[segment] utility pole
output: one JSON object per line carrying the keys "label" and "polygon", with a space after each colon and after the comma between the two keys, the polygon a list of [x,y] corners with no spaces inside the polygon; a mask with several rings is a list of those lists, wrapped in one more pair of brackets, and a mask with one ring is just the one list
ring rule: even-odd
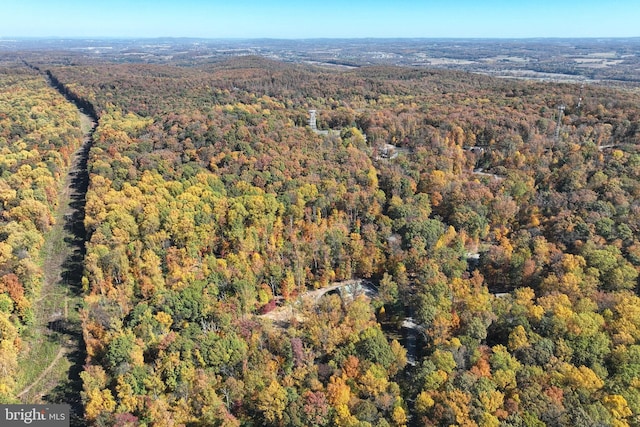
{"label": "utility pole", "polygon": [[561,104],[557,107],[558,111],[558,118],[556,127],[555,132],[555,141],[558,142],[559,138],[560,129],[561,123],[565,108],[566,108],[564,104]]}
{"label": "utility pole", "polygon": [[582,93],[584,88],[584,84],[581,84],[579,93],[579,97],[577,105],[577,109],[578,111],[581,107],[582,102],[583,98]]}

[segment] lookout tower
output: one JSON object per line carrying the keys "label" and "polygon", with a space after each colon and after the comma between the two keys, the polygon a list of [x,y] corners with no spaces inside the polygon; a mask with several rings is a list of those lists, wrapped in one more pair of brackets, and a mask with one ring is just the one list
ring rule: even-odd
{"label": "lookout tower", "polygon": [[315,109],[311,109],[310,111],[309,109],[309,125],[313,131],[316,131],[317,129],[316,118],[316,111]]}

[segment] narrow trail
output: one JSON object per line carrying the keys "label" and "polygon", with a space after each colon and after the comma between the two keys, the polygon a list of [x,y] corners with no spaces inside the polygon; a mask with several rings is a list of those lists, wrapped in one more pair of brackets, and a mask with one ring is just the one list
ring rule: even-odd
{"label": "narrow trail", "polygon": [[[77,107],[84,136],[83,143],[75,153],[64,184],[59,190],[56,223],[47,234],[42,253],[42,264],[44,278],[40,296],[34,303],[36,318],[32,340],[28,343],[31,349],[22,362],[30,373],[28,378],[33,378],[28,384],[24,384],[17,396],[23,403],[64,403],[71,405],[70,426],[84,426],[82,403],[80,397],[82,386],[80,375],[86,357],[79,312],[83,297],[81,281],[84,265],[86,233],[84,224],[86,197],[89,182],[88,167],[89,152],[93,142],[93,133],[97,125],[97,118],[92,106],[88,109],[85,103],[76,99],[48,72],[27,64],[33,69],[41,73],[51,86]],[[37,367],[29,368],[30,361],[38,359]],[[50,350],[44,352],[39,349],[45,347]]]}
{"label": "narrow trail", "polygon": [[31,391],[31,389],[37,385],[51,372],[55,365],[64,355],[66,351],[66,347],[61,347],[56,355],[52,361],[45,369],[36,379],[35,381],[30,384],[24,389],[15,396],[20,399],[24,396]]}

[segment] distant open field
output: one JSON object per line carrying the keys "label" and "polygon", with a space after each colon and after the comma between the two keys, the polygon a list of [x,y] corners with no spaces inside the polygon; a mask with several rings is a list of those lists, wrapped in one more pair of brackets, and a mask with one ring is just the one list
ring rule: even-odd
{"label": "distant open field", "polygon": [[67,62],[81,62],[101,60],[148,63],[178,62],[186,65],[219,61],[234,56],[257,55],[284,61],[343,67],[357,67],[371,65],[396,65],[452,69],[505,77],[562,81],[605,82],[640,84],[640,38],[613,38],[609,39],[365,39],[253,40],[163,39],[96,39],[90,40],[66,39],[0,39],[0,58],[15,57],[16,52],[29,52],[45,56],[54,51],[65,51]]}

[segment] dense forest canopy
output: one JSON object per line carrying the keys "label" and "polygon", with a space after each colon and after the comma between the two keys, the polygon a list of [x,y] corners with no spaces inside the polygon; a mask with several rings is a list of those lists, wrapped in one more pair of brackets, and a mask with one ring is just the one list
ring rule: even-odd
{"label": "dense forest canopy", "polygon": [[[441,425],[522,426],[557,425],[637,425],[640,421],[640,300],[636,294],[640,259],[640,95],[604,87],[512,81],[459,72],[377,66],[339,71],[276,62],[257,57],[242,57],[219,63],[189,67],[141,64],[36,65],[49,71],[73,95],[91,104],[100,118],[89,157],[90,185],[86,200],[85,304],[82,315],[87,358],[82,377],[85,420],[92,425],[363,426]],[[28,324],[28,306],[19,290],[34,287],[38,276],[21,277],[19,265],[35,255],[14,244],[22,234],[41,240],[55,196],[37,188],[36,169],[48,180],[57,180],[55,158],[67,158],[78,135],[65,104],[34,71],[14,67],[2,74],[0,82],[12,95],[0,104],[3,198],[0,295],[3,367],[14,370],[20,326]],[[308,292],[342,281],[374,283],[374,296],[331,292],[315,300]],[[39,126],[40,114],[64,115],[52,120],[60,130],[53,136]],[[308,127],[308,109],[317,109],[319,133]],[[15,393],[9,383],[0,385],[5,402]],[[51,94],[39,113],[36,93]],[[28,171],[30,191],[22,189]]]}

